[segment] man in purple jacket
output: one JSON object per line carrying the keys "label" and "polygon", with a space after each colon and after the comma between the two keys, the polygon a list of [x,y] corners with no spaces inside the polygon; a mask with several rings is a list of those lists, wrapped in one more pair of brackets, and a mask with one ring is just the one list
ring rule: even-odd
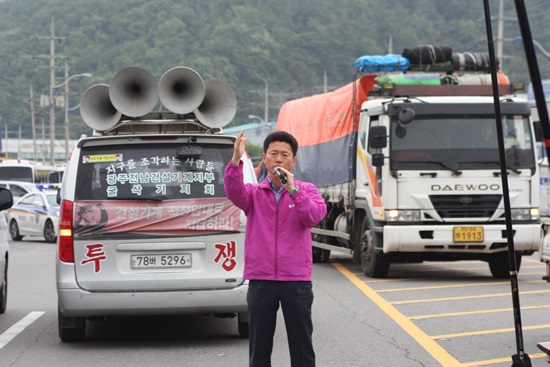
{"label": "man in purple jacket", "polygon": [[244,279],[250,280],[247,298],[249,322],[249,367],[271,367],[271,356],[278,309],[281,304],[286,327],[292,367],[315,367],[315,355],[312,342],[313,328],[311,314],[313,296],[311,279],[312,261],[312,250],[311,229],[325,217],[327,210],[324,201],[313,184],[296,180],[291,172],[296,162],[298,143],[293,136],[283,131],[275,131],[265,138],[263,158],[267,169],[267,178],[258,184],[243,184],[243,166],[240,159],[245,152],[245,139],[242,130],[235,141],[233,156],[225,171],[225,191],[228,198],[247,215],[245,251]]}

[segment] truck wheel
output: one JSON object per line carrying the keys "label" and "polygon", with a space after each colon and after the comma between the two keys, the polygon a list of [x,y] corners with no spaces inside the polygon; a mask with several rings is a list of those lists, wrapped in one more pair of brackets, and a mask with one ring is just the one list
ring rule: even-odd
{"label": "truck wheel", "polygon": [[390,263],[388,257],[375,250],[372,232],[368,225],[368,221],[366,217],[363,221],[361,243],[361,265],[365,276],[373,278],[385,278],[389,271]]}
{"label": "truck wheel", "polygon": [[249,335],[249,330],[248,313],[238,313],[238,331],[240,336],[246,339]]}
{"label": "truck wheel", "polygon": [[[321,248],[313,246],[312,249],[312,261],[315,263],[321,263],[328,262],[330,255],[331,251],[329,250],[325,250]],[[321,235],[315,234],[312,235],[312,240],[316,242],[326,243],[326,237]]]}
{"label": "truck wheel", "polygon": [[[353,263],[361,263],[361,252],[362,242],[361,238],[362,238],[363,227],[364,213],[362,212],[357,212],[354,222],[354,230],[352,239],[353,247],[353,252],[352,259]],[[361,226],[358,224],[361,223]]]}
{"label": "truck wheel", "polygon": [[[488,262],[491,273],[494,278],[505,279],[510,279],[510,270],[508,256],[508,251],[504,251],[490,255]],[[521,265],[522,257],[522,251],[516,251],[515,255],[516,261],[516,266],[518,273]]]}
{"label": "truck wheel", "polygon": [[85,324],[86,322],[84,317],[68,317],[63,315],[58,306],[58,330],[61,341],[66,342],[75,342],[82,341],[85,336]]}
{"label": "truck wheel", "polygon": [[324,263],[328,262],[330,255],[331,251],[329,250],[324,249],[316,247],[313,247],[312,251],[313,261],[315,263]]}

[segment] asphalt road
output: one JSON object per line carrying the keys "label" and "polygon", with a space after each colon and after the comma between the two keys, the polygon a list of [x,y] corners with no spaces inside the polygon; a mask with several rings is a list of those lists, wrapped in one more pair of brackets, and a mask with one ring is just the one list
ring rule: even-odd
{"label": "asphalt road", "polygon": [[[516,344],[510,282],[493,279],[486,263],[471,261],[447,263],[393,264],[387,279],[369,279],[362,274],[359,266],[352,263],[350,256],[333,254],[330,263],[314,264],[314,341],[318,367],[401,366],[511,366],[510,356],[516,352]],[[57,333],[57,309],[54,260],[56,246],[36,238],[29,241],[12,242],[10,250],[8,309],[0,318],[0,365],[14,367],[50,367],[67,365],[90,366],[223,366],[247,366],[248,343],[238,336],[236,319],[218,319],[207,316],[122,317],[89,323],[86,340],[81,343],[61,343]],[[535,347],[537,342],[550,340],[550,284],[542,280],[545,270],[536,254],[523,260],[519,280],[522,327],[525,349],[533,361],[533,366],[544,366],[543,354]],[[272,360],[274,367],[290,366],[283,318],[280,314]]]}

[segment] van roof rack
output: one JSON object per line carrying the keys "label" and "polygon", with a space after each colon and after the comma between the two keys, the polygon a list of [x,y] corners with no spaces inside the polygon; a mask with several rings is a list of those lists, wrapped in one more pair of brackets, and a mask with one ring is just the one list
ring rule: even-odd
{"label": "van roof rack", "polygon": [[94,130],[94,135],[122,135],[145,134],[176,134],[189,133],[212,134],[220,133],[222,128],[211,128],[200,122],[193,113],[185,114],[179,114],[172,112],[151,112],[143,116],[135,117],[122,116],[120,122],[115,126],[104,131]]}

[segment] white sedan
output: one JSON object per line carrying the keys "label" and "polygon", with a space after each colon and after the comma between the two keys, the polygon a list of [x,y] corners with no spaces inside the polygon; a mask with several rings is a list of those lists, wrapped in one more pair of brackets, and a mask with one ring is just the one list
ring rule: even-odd
{"label": "white sedan", "polygon": [[57,193],[56,189],[46,191],[32,192],[23,196],[12,208],[8,210],[7,216],[10,235],[13,240],[20,241],[25,236],[43,236],[47,242],[55,243],[58,235],[59,212],[60,208],[56,201]]}

